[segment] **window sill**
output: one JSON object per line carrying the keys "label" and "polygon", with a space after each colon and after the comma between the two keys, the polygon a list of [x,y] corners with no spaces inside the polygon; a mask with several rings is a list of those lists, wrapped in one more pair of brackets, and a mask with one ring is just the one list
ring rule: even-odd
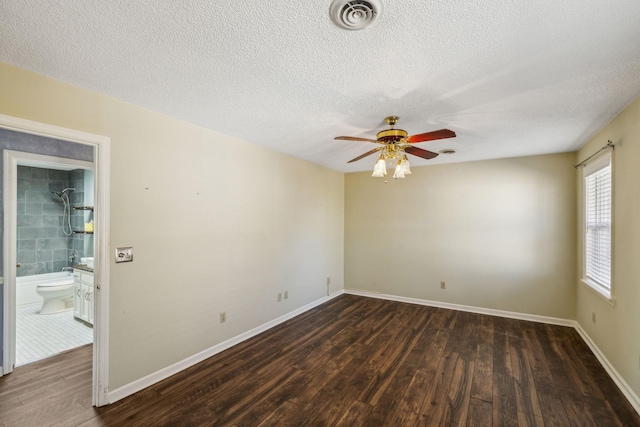
{"label": "window sill", "polygon": [[615,300],[612,295],[610,291],[604,289],[600,286],[588,279],[582,277],[581,281],[586,287],[597,295],[602,298],[608,303],[613,306],[615,306]]}

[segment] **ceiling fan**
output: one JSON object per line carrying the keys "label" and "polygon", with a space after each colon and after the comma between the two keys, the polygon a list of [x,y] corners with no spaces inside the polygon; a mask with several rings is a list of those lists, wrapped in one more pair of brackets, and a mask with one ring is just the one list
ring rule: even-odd
{"label": "ceiling fan", "polygon": [[396,116],[390,116],[385,118],[386,122],[391,128],[378,132],[375,139],[345,136],[340,136],[333,138],[337,140],[360,141],[376,143],[382,145],[347,162],[352,163],[380,151],[380,155],[376,164],[373,175],[375,177],[381,177],[386,174],[386,160],[398,159],[398,164],[393,178],[404,178],[404,174],[411,174],[406,153],[426,159],[433,159],[439,154],[416,147],[412,144],[423,142],[456,137],[455,132],[447,129],[443,129],[425,133],[408,136],[408,134],[405,130],[393,128],[400,118]]}

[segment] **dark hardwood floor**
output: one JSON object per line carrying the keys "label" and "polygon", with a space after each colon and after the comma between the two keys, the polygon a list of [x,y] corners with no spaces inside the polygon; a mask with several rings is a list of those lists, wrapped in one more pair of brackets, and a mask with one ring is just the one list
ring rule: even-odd
{"label": "dark hardwood floor", "polygon": [[132,396],[103,408],[90,407],[91,349],[90,345],[47,360],[22,367],[0,379],[0,426],[308,426],[640,426],[640,418],[574,329],[523,321],[347,295],[343,295]]}

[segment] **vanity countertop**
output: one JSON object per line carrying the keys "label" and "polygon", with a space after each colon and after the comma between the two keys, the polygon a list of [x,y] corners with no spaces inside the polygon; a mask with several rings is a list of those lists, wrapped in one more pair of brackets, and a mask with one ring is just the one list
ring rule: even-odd
{"label": "vanity countertop", "polygon": [[74,269],[78,268],[77,269],[89,272],[93,272],[94,271],[93,268],[88,268],[86,264],[78,264],[73,266]]}

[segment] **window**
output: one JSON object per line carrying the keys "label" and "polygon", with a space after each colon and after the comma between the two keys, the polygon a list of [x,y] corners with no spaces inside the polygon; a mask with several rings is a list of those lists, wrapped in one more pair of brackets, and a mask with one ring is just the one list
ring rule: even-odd
{"label": "window", "polygon": [[611,300],[611,262],[612,196],[611,156],[609,152],[608,154],[598,158],[586,166],[584,170],[585,209],[584,232],[584,282],[606,298]]}

